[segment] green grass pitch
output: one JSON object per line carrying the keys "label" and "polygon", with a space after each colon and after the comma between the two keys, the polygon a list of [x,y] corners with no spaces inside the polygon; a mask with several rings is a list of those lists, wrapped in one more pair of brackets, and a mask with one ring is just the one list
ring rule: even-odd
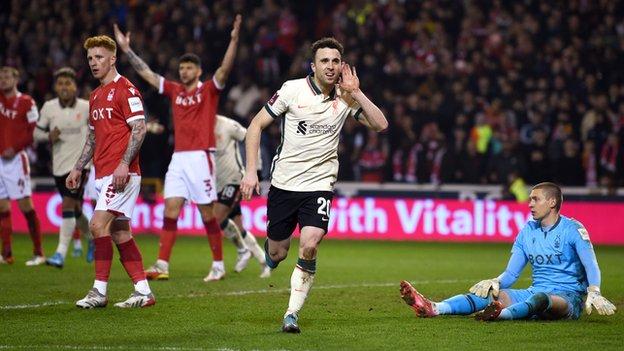
{"label": "green grass pitch", "polygon": [[[207,239],[199,237],[179,237],[173,252],[169,281],[150,283],[158,302],[152,309],[122,310],[112,307],[113,303],[124,299],[132,292],[132,286],[119,262],[116,251],[109,288],[109,306],[103,309],[83,310],[74,307],[74,302],[84,296],[92,284],[93,268],[81,259],[68,257],[62,270],[47,266],[27,267],[23,264],[30,255],[31,245],[27,235],[15,235],[14,240],[15,265],[0,267],[0,350],[232,350],[379,350],[450,349],[531,350],[535,349],[564,350],[615,350],[624,346],[624,247],[595,247],[602,273],[602,292],[620,309],[614,316],[583,315],[580,320],[551,322],[527,321],[484,323],[465,316],[418,319],[399,297],[398,282],[402,279],[410,280],[424,294],[436,300],[464,292],[476,281],[498,275],[503,270],[509,255],[510,244],[448,244],[432,243],[325,241],[321,244],[315,285],[300,315],[301,335],[280,333],[281,320],[288,302],[290,276],[296,257],[295,241],[288,259],[281,264],[270,279],[258,279],[259,267],[253,260],[244,272],[237,274],[232,271],[235,254],[233,246],[224,241],[227,275],[224,281],[206,284],[201,279],[208,273],[210,257]],[[146,266],[154,262],[159,241],[156,236],[139,236],[138,240]],[[45,251],[52,253],[56,245],[57,236],[45,236]],[[515,286],[524,287],[529,285],[528,271]]]}

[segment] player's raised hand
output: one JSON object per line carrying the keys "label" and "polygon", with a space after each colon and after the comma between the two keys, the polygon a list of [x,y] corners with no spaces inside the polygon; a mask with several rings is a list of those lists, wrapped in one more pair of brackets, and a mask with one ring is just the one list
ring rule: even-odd
{"label": "player's raised hand", "polygon": [[114,171],[113,175],[113,179],[112,183],[115,190],[119,192],[123,191],[129,180],[129,167],[125,162],[121,162]]}
{"label": "player's raised hand", "polygon": [[489,279],[483,280],[477,283],[470,288],[469,291],[474,294],[478,296],[483,298],[487,298],[491,290],[492,296],[496,298],[499,294],[500,283],[498,279],[494,278],[495,279]]}
{"label": "player's raised hand", "polygon": [[116,41],[120,48],[123,52],[127,52],[130,48],[130,31],[125,34],[121,31],[116,23],[114,25],[114,33]]}
{"label": "player's raised hand", "polygon": [[339,83],[339,87],[343,90],[349,93],[353,93],[359,91],[359,78],[357,77],[357,73],[355,67],[351,68],[350,64],[343,62],[341,66],[341,78]]}
{"label": "player's raised hand", "polygon": [[596,310],[600,315],[610,315],[614,314],[617,309],[615,305],[602,296],[598,288],[588,287],[588,294],[585,303],[585,310],[588,315],[592,313],[592,308]]}
{"label": "player's raised hand", "polygon": [[231,39],[234,40],[238,40],[239,38],[240,31],[240,27],[242,20],[242,16],[239,14],[237,14],[234,21],[233,28],[231,32]]}
{"label": "player's raised hand", "polygon": [[72,169],[66,179],[66,185],[67,189],[72,190],[77,190],[80,185],[81,171],[76,169]]}
{"label": "player's raised hand", "polygon": [[250,200],[253,194],[254,190],[255,190],[257,194],[260,194],[260,187],[257,175],[254,171],[246,171],[244,176],[241,182],[240,187],[241,193],[243,200]]}

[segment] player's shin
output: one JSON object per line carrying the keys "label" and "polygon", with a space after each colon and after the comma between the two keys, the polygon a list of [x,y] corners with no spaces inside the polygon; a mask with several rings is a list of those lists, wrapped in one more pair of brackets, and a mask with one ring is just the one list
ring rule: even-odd
{"label": "player's shin", "polygon": [[222,232],[220,227],[215,218],[211,218],[213,219],[204,222],[204,224],[213,257],[213,266],[218,265],[222,267],[223,263],[222,238]]}
{"label": "player's shin", "polygon": [[33,254],[36,256],[43,256],[42,239],[40,229],[40,223],[35,211],[31,210],[23,213],[27,222],[28,227],[30,236],[33,243]]}
{"label": "player's shin", "polygon": [[288,308],[284,316],[294,313],[297,313],[301,310],[313,283],[316,269],[316,259],[307,260],[299,258],[296,266],[291,276],[291,291]]}
{"label": "player's shin", "polygon": [[435,304],[434,305],[437,310],[438,314],[445,315],[468,315],[484,309],[491,301],[487,298],[483,298],[473,294],[464,294],[462,295],[457,295]]}
{"label": "player's shin", "polygon": [[227,218],[221,223],[220,227],[223,231],[224,236],[230,240],[237,248],[239,252],[248,250],[243,241],[240,231],[234,222],[231,219]]}
{"label": "player's shin", "polygon": [[89,220],[86,216],[82,211],[75,213],[76,222],[76,226],[79,230],[88,240],[92,240],[93,236],[89,228]]}
{"label": "player's shin", "polygon": [[159,243],[159,252],[158,259],[164,262],[168,262],[170,259],[171,253],[177,237],[177,219],[165,217],[163,220],[163,225]]}
{"label": "player's shin", "polygon": [[100,294],[106,295],[107,291],[107,283],[109,278],[113,254],[112,243],[112,239],[109,235],[104,237],[96,238],[94,240],[95,249],[94,253],[95,269],[95,281],[93,287],[97,289]]}
{"label": "player's shin", "polygon": [[2,255],[4,259],[12,257],[11,237],[12,233],[12,228],[11,213],[10,211],[0,212],[0,238],[2,241]]}
{"label": "player's shin", "polygon": [[63,260],[66,256],[67,251],[72,238],[72,235],[76,225],[75,215],[74,211],[62,211],[62,220],[59,233],[59,240],[56,252],[62,256]]}
{"label": "player's shin", "polygon": [[246,246],[251,251],[253,256],[257,259],[260,264],[265,264],[266,262],[265,256],[263,250],[257,242],[255,235],[251,232],[243,229],[241,235]]}
{"label": "player's shin", "polygon": [[533,295],[525,301],[515,304],[503,309],[497,319],[510,320],[528,318],[545,312],[549,310],[551,305],[551,298],[545,293],[538,293]]}
{"label": "player's shin", "polygon": [[150,294],[151,292],[149,285],[147,282],[145,272],[143,268],[143,263],[141,254],[133,237],[131,239],[125,242],[116,245],[120,254],[120,260],[129,277],[130,277],[134,284],[135,290],[144,295]]}

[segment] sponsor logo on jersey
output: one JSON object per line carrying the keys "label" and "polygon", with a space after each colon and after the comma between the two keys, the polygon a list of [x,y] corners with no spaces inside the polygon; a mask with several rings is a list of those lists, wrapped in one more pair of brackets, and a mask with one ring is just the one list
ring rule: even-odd
{"label": "sponsor logo on jersey", "polygon": [[175,104],[177,105],[188,106],[195,105],[201,103],[201,97],[200,93],[195,95],[187,96],[179,95],[176,97]]}
{"label": "sponsor logo on jersey", "polygon": [[307,125],[306,121],[301,121],[298,123],[297,130],[297,134],[307,135],[306,134],[307,129]]}
{"label": "sponsor logo on jersey", "polygon": [[101,120],[106,119],[104,118],[111,119],[112,118],[112,114],[113,108],[96,108],[98,109],[93,109],[91,112],[93,120],[98,121],[96,120]]}
{"label": "sponsor logo on jersey", "polygon": [[10,119],[15,119],[18,111],[10,109],[6,107],[1,103],[0,104],[0,113]]}

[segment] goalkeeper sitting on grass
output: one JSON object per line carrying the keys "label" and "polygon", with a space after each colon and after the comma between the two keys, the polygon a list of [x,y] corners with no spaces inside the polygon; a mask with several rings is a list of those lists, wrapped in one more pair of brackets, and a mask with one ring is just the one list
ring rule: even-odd
{"label": "goalkeeper sitting on grass", "polygon": [[[477,312],[476,319],[487,321],[537,318],[542,319],[578,319],[581,313],[583,296],[586,295],[585,306],[586,313],[590,314],[594,308],[600,315],[611,315],[616,312],[616,307],[600,294],[600,272],[588,233],[581,223],[559,214],[563,199],[561,189],[555,183],[540,183],[531,190],[529,206],[534,220],[528,222],[518,235],[511,250],[512,255],[505,271],[496,278],[481,281],[470,288],[470,294],[458,295],[440,302],[431,302],[406,281],[401,281],[401,294],[406,303],[411,306],[419,317],[433,317],[439,315],[467,315]],[[532,266],[532,285],[526,289],[510,289],[528,262]]]}

